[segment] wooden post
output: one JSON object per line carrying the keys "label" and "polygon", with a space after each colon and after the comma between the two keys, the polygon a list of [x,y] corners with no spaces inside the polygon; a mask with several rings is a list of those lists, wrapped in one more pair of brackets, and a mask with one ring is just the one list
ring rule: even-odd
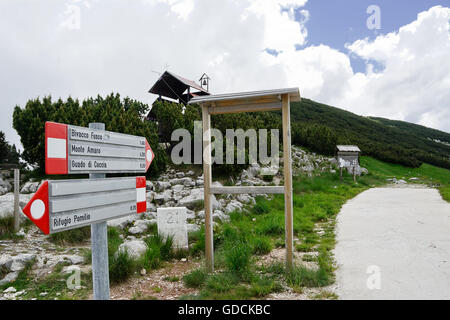
{"label": "wooden post", "polygon": [[340,166],[340,180],[342,183],[342,170],[343,170],[342,166]]}
{"label": "wooden post", "polygon": [[211,117],[208,110],[209,106],[204,104],[202,106],[203,136],[203,161],[204,183],[204,194],[205,216],[205,247],[206,267],[208,272],[214,272],[214,256],[213,237],[212,214],[212,208],[210,188],[212,181],[211,156],[211,143],[210,120]]}
{"label": "wooden post", "polygon": [[19,199],[19,191],[20,185],[19,181],[20,173],[19,169],[14,169],[14,230],[17,234],[20,228],[20,222],[21,216],[20,218]]}
{"label": "wooden post", "polygon": [[356,166],[354,163],[353,168],[353,180],[355,184],[356,182]]}
{"label": "wooden post", "polygon": [[289,95],[286,94],[282,96],[282,114],[283,136],[283,146],[284,168],[285,205],[285,230],[286,262],[286,266],[289,271],[293,266],[293,210],[292,187],[292,179],[291,156],[291,140],[290,117],[290,102]]}

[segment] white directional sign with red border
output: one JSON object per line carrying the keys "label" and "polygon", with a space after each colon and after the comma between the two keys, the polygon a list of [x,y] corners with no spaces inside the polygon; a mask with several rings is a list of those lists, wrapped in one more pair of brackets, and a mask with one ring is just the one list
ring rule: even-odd
{"label": "white directional sign with red border", "polygon": [[98,130],[51,122],[46,122],[45,127],[45,165],[47,174],[71,174],[94,173],[145,173],[148,169],[154,157],[154,154],[145,137],[130,135],[107,131]]}
{"label": "white directional sign with red border", "polygon": [[146,211],[146,177],[138,177],[89,179],[45,181],[30,200],[23,210],[24,214],[46,234],[58,232],[108,220],[131,214],[142,213]]}

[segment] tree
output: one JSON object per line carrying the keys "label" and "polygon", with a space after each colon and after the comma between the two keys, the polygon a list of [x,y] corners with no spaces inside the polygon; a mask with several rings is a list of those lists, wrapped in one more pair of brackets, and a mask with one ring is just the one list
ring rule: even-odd
{"label": "tree", "polygon": [[15,146],[16,145],[11,145],[6,141],[4,132],[0,131],[0,165],[3,164],[20,164],[20,154],[17,150]]}

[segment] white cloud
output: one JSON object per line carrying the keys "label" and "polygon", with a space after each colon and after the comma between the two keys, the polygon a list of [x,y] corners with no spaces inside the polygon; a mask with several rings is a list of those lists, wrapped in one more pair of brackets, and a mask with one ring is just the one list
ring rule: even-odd
{"label": "white cloud", "polygon": [[[82,1],[68,0],[63,1],[43,0],[25,5],[17,1],[0,1],[0,111],[0,129],[6,132],[8,139],[15,143],[20,141],[11,126],[13,108],[17,103],[23,107],[28,99],[51,94],[54,98],[71,96],[81,98],[114,92],[150,103],[155,98],[147,92],[158,76],[152,70],[161,71],[167,63],[171,71],[196,81],[204,71],[213,79],[209,87],[215,93],[299,86],[302,96],[348,109],[357,113],[399,118],[424,124],[449,131],[450,127],[450,56],[448,25],[449,9],[440,7],[433,8],[419,15],[418,19],[394,33],[380,36],[374,41],[363,39],[348,46],[350,52],[369,60],[366,73],[353,73],[348,55],[325,45],[307,47],[307,30],[304,24],[310,15],[303,7],[307,0],[147,0],[135,1],[113,0]],[[71,30],[60,25],[67,4],[78,5],[80,9],[80,28]],[[376,72],[369,66],[374,60],[383,65],[385,69]],[[294,12],[301,13],[304,19],[300,22],[294,20]],[[265,49],[278,51],[278,56],[269,55]],[[303,45],[304,49],[296,51],[295,44]]]}
{"label": "white cloud", "polygon": [[334,102],[351,110],[366,114],[388,117],[392,117],[450,131],[450,8],[437,6],[419,14],[417,20],[400,28],[397,32],[379,36],[374,41],[364,40],[359,40],[348,46],[350,51],[369,61],[373,60],[382,64],[385,68],[378,73],[368,72],[364,75],[355,76],[359,81],[349,80],[349,89],[352,94]]}
{"label": "white cloud", "polygon": [[[262,61],[265,65],[282,68],[286,77],[287,84],[291,86],[298,85],[303,96],[343,108],[358,114],[384,117],[417,123],[450,132],[450,8],[437,6],[419,14],[416,20],[402,27],[396,32],[378,36],[374,41],[363,39],[348,45],[349,53],[365,59],[367,68],[364,73],[355,73],[351,67],[349,55],[324,45],[307,47],[299,51],[291,50],[283,52],[276,57],[266,54]],[[383,67],[380,72],[374,66],[374,62]]]}

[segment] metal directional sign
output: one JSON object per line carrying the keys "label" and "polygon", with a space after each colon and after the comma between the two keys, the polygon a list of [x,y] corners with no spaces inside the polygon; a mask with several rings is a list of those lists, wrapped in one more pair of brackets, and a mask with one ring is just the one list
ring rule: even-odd
{"label": "metal directional sign", "polygon": [[51,122],[46,122],[45,127],[45,165],[47,174],[71,174],[94,173],[145,173],[148,169],[154,157],[154,154],[145,137],[135,136],[113,132],[98,130]]}
{"label": "metal directional sign", "polygon": [[24,214],[46,234],[58,232],[108,220],[131,214],[146,212],[146,177],[127,177],[121,178],[87,179],[45,181],[30,200],[23,210]]}

